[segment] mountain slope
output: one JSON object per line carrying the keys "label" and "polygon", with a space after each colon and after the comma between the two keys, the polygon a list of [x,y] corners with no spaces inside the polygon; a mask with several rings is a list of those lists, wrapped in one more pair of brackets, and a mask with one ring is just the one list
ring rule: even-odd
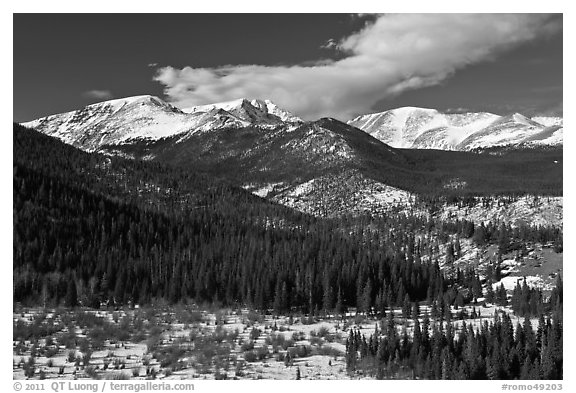
{"label": "mountain slope", "polygon": [[[393,176],[402,179],[397,172],[409,164],[404,155],[357,129],[333,119],[322,119],[315,122],[304,123],[297,127],[285,125],[263,129],[255,126],[193,134],[182,138],[177,136],[156,141],[142,141],[130,145],[102,146],[102,150],[139,159],[150,158],[173,165],[199,171],[228,180],[276,201],[292,206],[304,204],[294,202],[296,188],[309,182],[315,185],[312,199],[321,199],[321,190],[329,188],[335,191],[330,204],[322,203],[323,207],[316,203],[317,208],[302,208],[301,211],[330,216],[348,212],[344,207],[349,205],[350,191],[359,194],[363,190],[373,190],[378,193],[387,186],[398,188],[403,182],[383,183]],[[349,192],[336,188],[346,173]],[[369,172],[374,168],[386,176],[373,177]],[[269,191],[263,192],[266,187]]]}
{"label": "mountain slope", "polygon": [[[288,112],[284,112],[271,103],[254,100],[254,106],[248,100],[239,100],[226,106],[226,109],[215,106],[202,108],[190,113],[186,113],[156,97],[145,95],[96,103],[75,111],[49,116],[22,124],[27,127],[33,128],[47,135],[54,136],[68,143],[87,151],[96,151],[103,145],[116,145],[129,144],[136,140],[156,140],[177,135],[198,133],[211,130],[251,126],[264,127],[272,127],[286,123],[278,116],[267,112],[268,108],[291,121]],[[299,120],[294,118],[295,123]]]}
{"label": "mountain slope", "polygon": [[322,119],[315,122],[307,122],[296,128],[285,126],[269,129],[250,127],[222,130],[191,135],[184,140],[177,137],[128,145],[110,147],[111,151],[138,159],[149,158],[223,178],[267,198],[309,213],[332,216],[348,212],[369,211],[378,212],[415,199],[415,193],[422,197],[445,195],[482,195],[504,193],[543,193],[557,195],[562,194],[562,150],[557,148],[510,151],[501,150],[480,154],[465,152],[433,150],[394,149],[358,129],[333,119]]}
{"label": "mountain slope", "polygon": [[[503,116],[482,112],[478,113],[446,114],[430,109],[411,107],[404,107],[383,112],[359,116],[347,123],[363,130],[378,139],[394,147],[403,148],[456,150],[471,150],[479,148],[488,148],[496,146],[515,146],[524,144],[535,145],[552,145],[556,146],[562,144],[562,122],[556,118],[539,118],[529,119],[520,114]],[[543,123],[536,122],[540,119]]]}
{"label": "mountain slope", "polygon": [[[334,119],[326,118],[311,122],[286,122],[272,112],[281,113],[264,101],[242,100],[197,108],[188,114],[153,97],[146,96],[91,105],[79,111],[52,116],[29,123],[41,131],[87,151],[97,151],[142,160],[151,160],[222,179],[272,200],[322,217],[367,211],[380,214],[401,204],[410,205],[418,196],[424,198],[451,195],[485,195],[532,192],[559,195],[562,189],[562,149],[533,149],[527,154],[505,150],[491,151],[486,154],[432,150],[396,149],[357,128]],[[481,133],[488,123],[497,132],[499,127],[510,127],[522,122],[517,133],[522,134],[524,127],[536,127],[532,120],[517,116],[495,122],[490,114],[447,115],[440,118],[437,111],[410,108],[405,110],[365,119],[364,125],[403,124],[402,132],[389,134],[398,140],[408,137],[415,143],[429,146],[429,139],[442,132],[453,140],[436,141],[434,146],[453,149],[464,141],[469,146],[475,146],[490,136]],[[554,139],[555,132],[545,129],[529,138]],[[478,130],[465,138],[457,133],[461,129]],[[434,126],[429,132],[419,133],[423,125]]]}
{"label": "mountain slope", "polygon": [[[103,305],[148,304],[162,299],[171,303],[182,301],[207,302],[281,311],[300,310],[308,312],[333,305],[337,298],[327,303],[323,292],[342,293],[345,306],[356,306],[356,293],[368,283],[367,273],[376,265],[387,274],[390,290],[397,294],[400,288],[414,299],[425,299],[428,285],[442,285],[438,265],[409,262],[401,250],[409,241],[412,228],[426,227],[427,218],[394,216],[378,222],[365,219],[363,224],[380,229],[369,234],[357,223],[317,219],[266,201],[236,187],[228,186],[189,171],[149,162],[136,161],[80,151],[57,140],[16,125],[14,129],[13,211],[14,223],[13,298],[25,305],[51,304],[55,305],[99,307]],[[139,196],[147,183],[159,197],[162,203],[148,204],[148,199]]]}

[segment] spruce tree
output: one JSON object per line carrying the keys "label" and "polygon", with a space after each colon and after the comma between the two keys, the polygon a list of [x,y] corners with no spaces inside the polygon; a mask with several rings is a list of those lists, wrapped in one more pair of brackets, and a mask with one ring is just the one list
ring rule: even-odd
{"label": "spruce tree", "polygon": [[77,306],[78,305],[77,294],[77,290],[75,282],[75,280],[71,277],[68,281],[68,285],[65,298],[65,303],[66,307],[68,307],[72,308]]}

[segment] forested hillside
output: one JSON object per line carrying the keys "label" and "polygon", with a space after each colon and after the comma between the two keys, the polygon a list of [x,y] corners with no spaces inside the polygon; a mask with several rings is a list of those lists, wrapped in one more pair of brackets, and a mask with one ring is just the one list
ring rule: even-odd
{"label": "forested hillside", "polygon": [[[427,292],[442,292],[447,288],[436,265],[406,262],[401,247],[405,237],[385,245],[392,227],[400,231],[425,224],[416,220],[397,217],[377,222],[380,230],[365,234],[361,226],[349,225],[357,229],[351,233],[341,232],[339,222],[317,220],[271,204],[239,189],[222,185],[188,174],[183,179],[156,164],[141,163],[87,154],[31,131],[19,130],[14,133],[14,248],[14,300],[64,302],[70,306],[80,303],[96,306],[102,302],[121,304],[128,302],[144,303],[154,298],[166,298],[173,302],[189,298],[198,301],[250,304],[258,308],[268,308],[275,305],[279,312],[295,307],[310,311],[315,308],[356,305],[357,293],[369,288],[369,297],[379,292],[390,293],[390,302],[401,302],[407,293],[412,299],[424,299]],[[380,276],[381,281],[372,283],[370,277]]]}
{"label": "forested hillside", "polygon": [[[327,220],[308,216],[272,203],[226,183],[189,171],[154,163],[86,153],[16,124],[14,130],[14,234],[13,287],[14,301],[24,305],[79,306],[95,308],[157,302],[208,304],[227,306],[245,306],[271,313],[342,313],[349,308],[380,318],[390,317],[392,308],[402,308],[405,319],[418,313],[418,304],[430,304],[433,319],[452,318],[447,310],[470,304],[485,296],[503,306],[511,305],[516,314],[532,317],[552,317],[544,329],[549,345],[556,349],[561,341],[562,299],[561,286],[545,297],[540,289],[518,288],[509,303],[503,287],[495,293],[482,289],[499,275],[499,267],[494,265],[493,276],[480,276],[473,268],[440,270],[439,260],[449,263],[460,257],[460,239],[469,239],[477,245],[497,244],[502,253],[522,248],[526,242],[553,242],[561,250],[561,232],[558,228],[540,227],[513,228],[497,224],[477,225],[468,221],[441,222],[426,216],[392,213],[384,217],[358,216]],[[449,378],[524,377],[534,370],[547,379],[561,376],[562,358],[555,350],[522,344],[533,337],[508,339],[509,334],[490,336],[489,331],[503,329],[499,320],[493,325],[475,333],[466,330],[457,338],[453,333],[433,330],[429,343],[416,334],[408,339],[390,335],[368,339],[354,335],[350,336],[347,356],[349,370],[363,370],[383,378],[382,364],[397,376],[406,370],[421,378]],[[502,359],[491,348],[506,338],[507,347],[517,347],[514,358]],[[473,352],[461,352],[464,345],[457,340],[476,343]],[[432,366],[440,353],[447,362],[441,369]],[[478,364],[468,362],[471,353],[484,359]],[[550,356],[550,364],[535,363],[541,356]],[[449,247],[438,247],[448,241]]]}

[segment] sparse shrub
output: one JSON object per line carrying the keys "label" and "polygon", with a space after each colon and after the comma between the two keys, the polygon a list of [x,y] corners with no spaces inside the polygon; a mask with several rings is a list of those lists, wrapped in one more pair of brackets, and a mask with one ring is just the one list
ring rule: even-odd
{"label": "sparse shrub", "polygon": [[261,330],[256,328],[253,328],[250,333],[250,339],[253,340],[257,340],[259,337],[261,333]]}
{"label": "sparse shrub", "polygon": [[244,351],[249,351],[253,349],[254,349],[254,342],[252,341],[247,341],[249,342],[244,342],[241,346],[241,351],[246,352]]}
{"label": "sparse shrub", "polygon": [[271,333],[267,338],[266,336],[265,342],[267,345],[271,345],[274,347],[279,346],[283,346],[286,340],[285,341],[284,335]]}
{"label": "sparse shrub", "polygon": [[258,360],[258,356],[255,351],[251,350],[244,353],[244,357],[245,361],[250,362],[254,362]]}
{"label": "sparse shrub", "polygon": [[309,356],[311,352],[311,348],[309,346],[301,345],[297,347],[297,352],[296,352],[298,357],[303,358]]}
{"label": "sparse shrub", "polygon": [[96,368],[93,366],[87,366],[86,368],[85,366],[84,373],[85,373],[87,377],[94,379],[98,379],[98,374],[97,376]]}
{"label": "sparse shrub", "polygon": [[105,319],[91,312],[80,311],[76,311],[74,314],[73,319],[77,324],[81,328],[86,328],[90,329],[97,326],[102,326],[108,322]]}
{"label": "sparse shrub", "polygon": [[318,329],[317,336],[319,337],[326,338],[329,334],[329,329],[324,326],[322,326]]}
{"label": "sparse shrub", "polygon": [[27,361],[23,366],[25,377],[30,378],[34,377],[35,371],[35,358],[31,356],[30,356]]}
{"label": "sparse shrub", "polygon": [[38,350],[36,344],[35,344],[31,346],[30,351],[31,357],[36,357],[38,353]]}
{"label": "sparse shrub", "polygon": [[140,373],[140,368],[138,367],[136,367],[132,369],[132,376],[136,378],[137,377],[139,377]]}
{"label": "sparse shrub", "polygon": [[287,352],[284,358],[284,363],[286,367],[292,366],[293,362],[293,356],[290,351],[287,351]]}
{"label": "sparse shrub", "polygon": [[212,335],[213,340],[217,343],[219,344],[221,343],[228,338],[228,334],[226,330],[220,325],[218,325]]}
{"label": "sparse shrub", "polygon": [[[162,368],[170,367],[174,369],[179,369],[183,367],[179,363],[179,359],[185,356],[186,350],[178,344],[162,347],[152,354],[154,358],[158,359]],[[201,344],[197,342],[197,347]],[[214,342],[210,343],[215,346]]]}
{"label": "sparse shrub", "polygon": [[18,344],[14,347],[14,351],[17,355],[21,355],[25,353],[27,349],[23,342],[18,342]]}
{"label": "sparse shrub", "polygon": [[74,350],[72,350],[68,352],[67,359],[68,362],[71,363],[75,362],[76,358],[76,355]]}
{"label": "sparse shrub", "polygon": [[337,337],[336,335],[332,334],[327,334],[324,338],[325,341],[331,343],[335,341]]}
{"label": "sparse shrub", "polygon": [[114,340],[115,334],[107,329],[102,328],[104,327],[95,327],[88,332],[87,336],[89,339],[91,344],[94,349],[100,349],[104,347],[104,344],[107,339]]}
{"label": "sparse shrub", "polygon": [[236,328],[234,331],[228,334],[228,338],[231,343],[234,343],[237,338],[238,338],[239,334],[240,334],[239,329]]}
{"label": "sparse shrub", "polygon": [[118,358],[115,358],[113,361],[113,363],[114,369],[118,370],[119,369],[123,369],[125,366],[125,361]]}
{"label": "sparse shrub", "polygon": [[300,331],[301,332],[294,332],[292,335],[292,340],[295,341],[300,341],[305,339],[306,338],[304,333]]}
{"label": "sparse shrub", "polygon": [[290,347],[293,347],[294,345],[294,341],[290,339],[289,340],[285,340],[282,344],[282,347],[285,351],[286,350]]}
{"label": "sparse shrub", "polygon": [[328,346],[324,346],[322,347],[317,349],[317,353],[318,355],[327,356],[332,356],[336,357],[342,355],[342,352],[335,348]]}
{"label": "sparse shrub", "polygon": [[81,339],[79,343],[79,348],[82,353],[85,353],[89,351],[90,349],[90,342],[86,339]]}
{"label": "sparse shrub", "polygon": [[301,358],[309,356],[311,352],[311,346],[299,345],[298,346],[291,348],[287,349],[292,358],[299,357]]}
{"label": "sparse shrub", "polygon": [[53,367],[53,361],[52,359],[48,359],[46,363],[46,366],[49,367]]}
{"label": "sparse shrub", "polygon": [[187,311],[182,313],[179,317],[181,322],[189,325],[194,324],[200,323],[204,321],[204,317],[201,312],[197,311]]}
{"label": "sparse shrub", "polygon": [[238,377],[243,377],[245,374],[243,370],[243,369],[245,366],[246,362],[243,360],[236,360],[235,365],[235,376]]}
{"label": "sparse shrub", "polygon": [[160,335],[152,335],[146,340],[147,353],[151,353],[152,352],[157,348],[161,341]]}
{"label": "sparse shrub", "polygon": [[77,344],[77,338],[73,327],[74,326],[70,327],[68,332],[64,333],[61,338],[60,341],[67,349],[71,349],[76,348]]}
{"label": "sparse shrub", "polygon": [[247,319],[253,324],[257,322],[260,323],[264,322],[264,316],[259,313],[255,311],[252,310],[248,312]]}
{"label": "sparse shrub", "polygon": [[92,354],[91,350],[87,350],[84,354],[82,358],[82,359],[84,366],[88,366],[90,362]]}
{"label": "sparse shrub", "polygon": [[145,379],[149,379],[152,380],[156,379],[157,373],[156,369],[153,367],[148,370],[147,368],[147,378]]}
{"label": "sparse shrub", "polygon": [[50,348],[46,350],[45,355],[48,358],[50,358],[58,354],[59,351],[57,347],[53,347],[55,348]]}
{"label": "sparse shrub", "polygon": [[256,349],[256,353],[258,360],[262,360],[267,358],[268,356],[269,351],[267,346],[263,346]]}

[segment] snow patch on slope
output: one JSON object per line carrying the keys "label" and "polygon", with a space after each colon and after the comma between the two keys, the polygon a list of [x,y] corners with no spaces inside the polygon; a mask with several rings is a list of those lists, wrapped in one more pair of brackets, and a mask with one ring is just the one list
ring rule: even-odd
{"label": "snow patch on slope", "polygon": [[525,278],[527,286],[534,288],[549,289],[545,286],[544,281],[541,277],[535,276],[521,276],[523,277],[515,276],[508,276],[503,278],[497,282],[492,284],[494,290],[497,290],[502,284],[507,291],[513,291],[516,287],[518,283],[522,286]]}
{"label": "snow patch on slope", "polygon": [[477,223],[490,221],[495,222],[510,222],[512,226],[517,226],[521,224],[538,225],[548,225],[560,227],[563,225],[563,197],[543,197],[525,196],[512,203],[502,204],[495,203],[490,207],[482,206],[481,200],[474,207],[461,207],[454,205],[447,205],[441,211],[440,216],[443,220],[460,219],[466,219]]}

